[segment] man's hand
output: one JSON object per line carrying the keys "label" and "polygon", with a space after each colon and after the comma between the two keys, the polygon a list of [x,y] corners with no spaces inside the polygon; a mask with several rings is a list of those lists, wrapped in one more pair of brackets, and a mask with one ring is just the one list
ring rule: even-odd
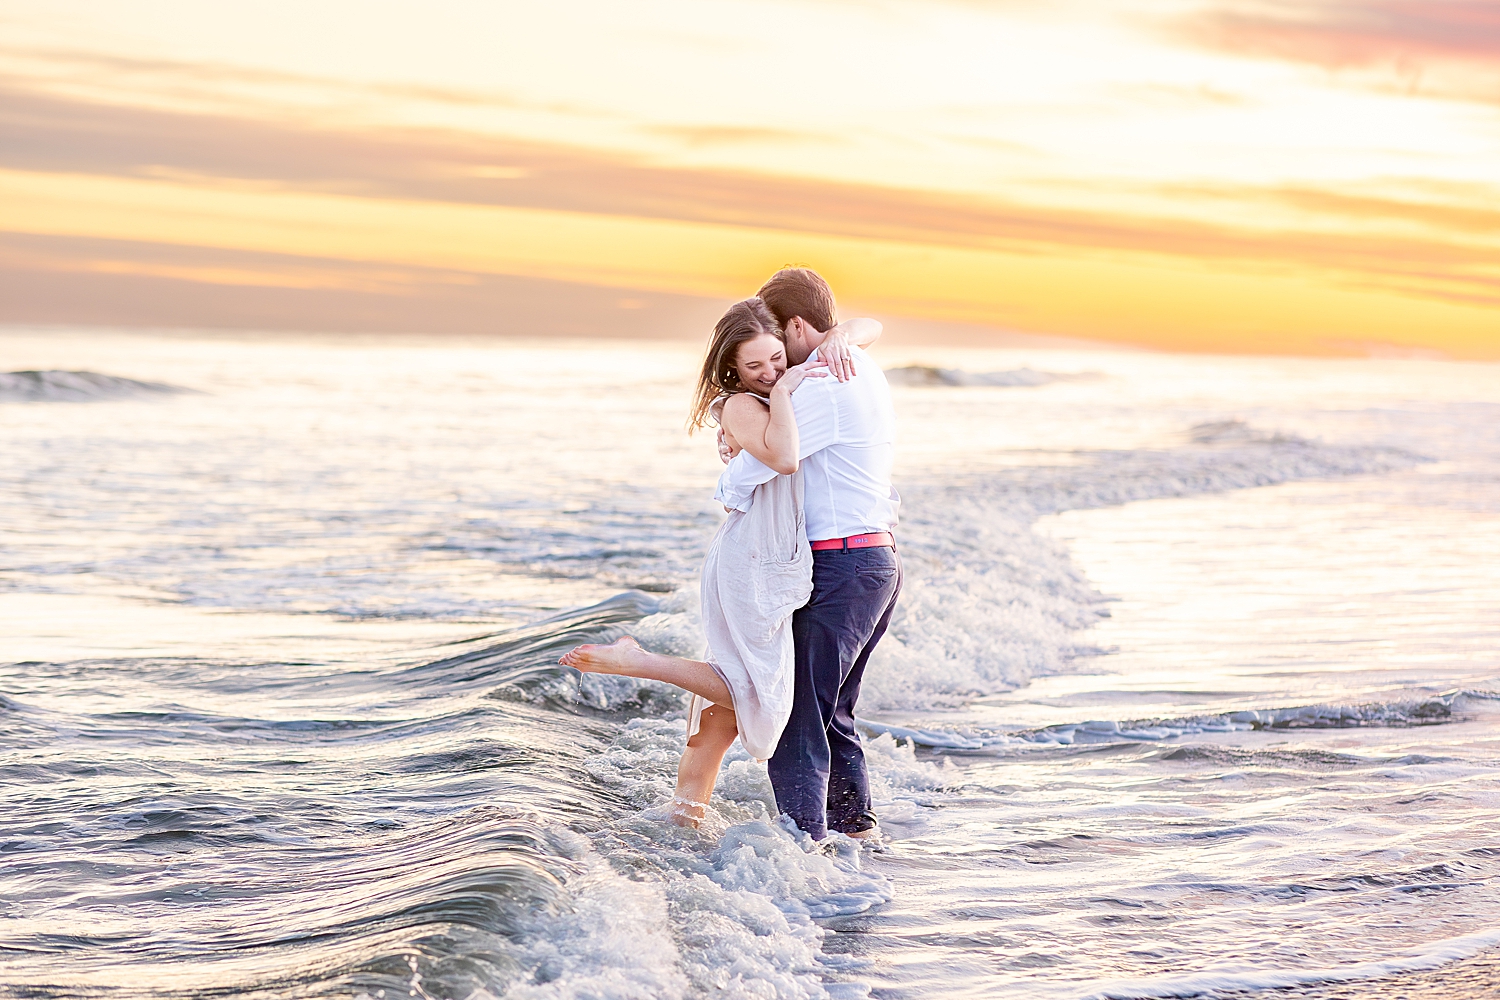
{"label": "man's hand", "polygon": [[728,465],[732,458],[732,453],[730,448],[726,441],[722,427],[717,430],[716,441],[719,456],[723,464]]}

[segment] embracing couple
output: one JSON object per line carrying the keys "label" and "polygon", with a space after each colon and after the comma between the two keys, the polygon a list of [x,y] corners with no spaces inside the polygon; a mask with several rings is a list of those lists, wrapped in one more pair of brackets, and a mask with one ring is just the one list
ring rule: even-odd
{"label": "embracing couple", "polygon": [[705,662],[647,652],[628,636],[610,645],[580,645],[560,661],[581,670],[657,679],[678,685],[694,695],[688,715],[688,743],[680,763],[672,817],[678,824],[696,826],[708,802],[724,755],[738,734],[751,756],[766,760],[778,810],[816,840],[831,830],[855,837],[871,837],[877,828],[854,710],[868,658],[888,627],[903,577],[892,534],[900,501],[891,483],[895,418],[884,374],[863,351],[879,336],[880,324],[870,319],[835,324],[835,301],[828,284],[812,270],[788,267],[774,274],[755,297],[731,306],[715,327],[698,384],[689,426],[700,429],[717,416],[726,466],[715,495],[730,514],[711,544],[701,579],[702,613],[708,648]]}

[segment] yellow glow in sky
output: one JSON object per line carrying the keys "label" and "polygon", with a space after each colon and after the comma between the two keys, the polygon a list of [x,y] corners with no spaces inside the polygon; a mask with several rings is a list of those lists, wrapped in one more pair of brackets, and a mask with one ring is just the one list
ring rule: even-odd
{"label": "yellow glow in sky", "polygon": [[[504,277],[720,300],[748,294],[773,267],[795,259],[826,271],[847,307],[1187,350],[1340,353],[1384,345],[1500,359],[1500,13],[1493,4],[1410,0],[1124,0],[1117,4],[1055,2],[514,4],[480,2],[98,3],[38,0],[0,5],[0,122],[0,267],[86,283],[108,273],[116,295],[128,276],[191,284],[194,291],[263,282],[267,290],[336,288],[346,295],[412,297]],[[275,323],[298,327],[297,305],[289,298]],[[14,321],[61,307],[21,304]],[[236,325],[227,298],[213,324]]]}

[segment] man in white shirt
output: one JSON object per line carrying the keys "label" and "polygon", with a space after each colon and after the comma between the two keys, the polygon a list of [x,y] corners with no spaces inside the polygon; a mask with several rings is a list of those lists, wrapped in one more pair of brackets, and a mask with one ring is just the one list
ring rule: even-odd
{"label": "man in white shirt", "polygon": [[[806,524],[814,559],[812,597],[793,617],[796,671],[793,712],[768,768],[779,810],[817,840],[831,829],[853,836],[869,836],[876,827],[860,739],[854,725],[854,709],[868,658],[889,625],[903,576],[891,531],[897,522],[899,499],[890,481],[894,450],[894,413],[885,376],[863,351],[851,347],[856,376],[846,381],[829,378],[803,381],[792,398],[799,432]],[[835,323],[833,295],[825,281],[810,269],[786,268],[774,275],[757,293],[785,330],[788,363],[801,364],[811,357]],[[720,477],[718,497],[727,507],[747,510],[755,488],[778,474],[743,450]]]}

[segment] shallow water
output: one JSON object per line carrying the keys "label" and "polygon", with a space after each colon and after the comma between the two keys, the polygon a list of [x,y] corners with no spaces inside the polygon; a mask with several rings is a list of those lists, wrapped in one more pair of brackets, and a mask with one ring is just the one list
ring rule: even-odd
{"label": "shallow water", "polygon": [[24,380],[30,398],[55,383],[66,395],[1,403],[0,711],[8,724],[0,764],[0,992],[21,996],[842,997],[1210,996],[1277,986],[1330,997],[1428,977],[1451,996],[1484,995],[1492,965],[1473,957],[1500,943],[1500,743],[1500,367],[1424,362],[1215,359],[1141,354],[884,350],[883,364],[1098,377],[897,388],[907,593],[861,700],[887,846],[876,854],[845,841],[812,851],[774,823],[763,767],[733,754],[705,830],[683,833],[662,822],[682,735],[681,699],[666,687],[555,670],[562,648],[629,630],[657,649],[696,652],[696,566],[717,523],[712,444],[680,429],[695,352],[672,344],[554,345],[456,339],[233,338],[12,330],[0,334],[0,369],[87,371],[195,391],[176,395],[98,380]]}

